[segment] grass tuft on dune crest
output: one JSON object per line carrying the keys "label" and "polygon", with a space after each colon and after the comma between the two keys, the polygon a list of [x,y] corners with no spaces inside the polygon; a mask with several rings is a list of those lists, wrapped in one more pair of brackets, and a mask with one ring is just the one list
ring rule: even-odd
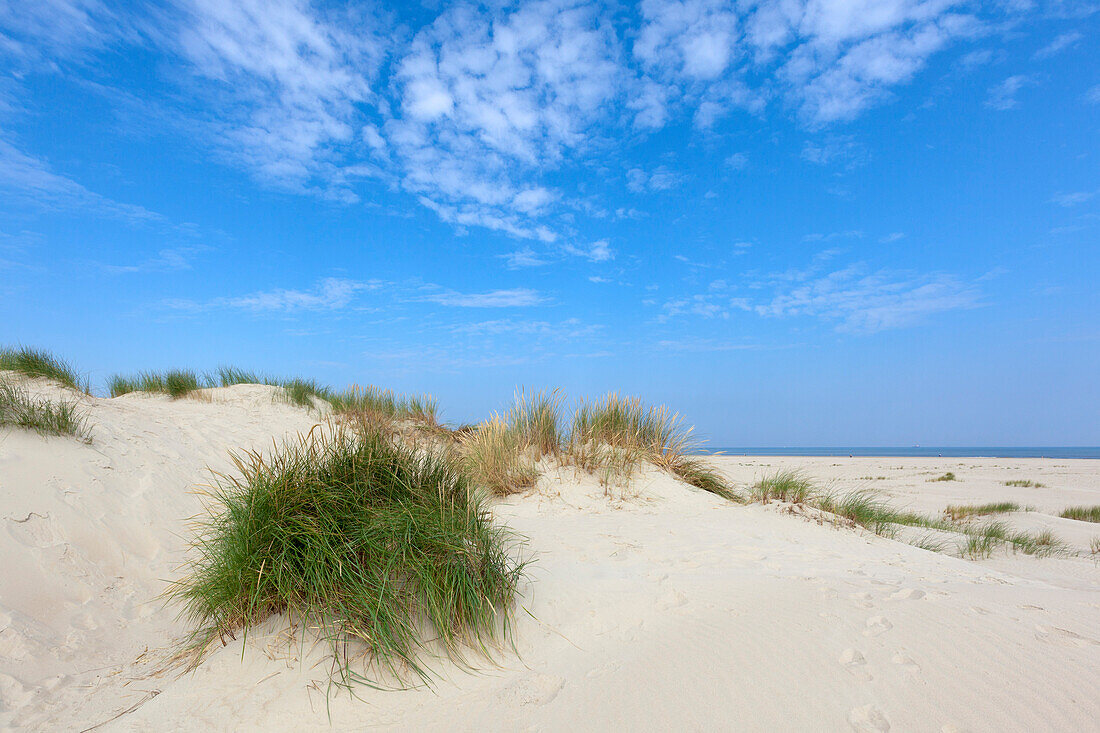
{"label": "grass tuft on dune crest", "polygon": [[806,501],[814,495],[816,489],[810,479],[800,472],[791,470],[785,470],[760,479],[752,488],[751,496],[754,501],[765,502],[774,500],[798,504]]}
{"label": "grass tuft on dune crest", "polygon": [[0,380],[0,427],[14,427],[33,430],[42,435],[69,435],[90,443],[91,439],[86,420],[78,411],[76,401],[63,400],[56,402],[32,397],[26,389]]}
{"label": "grass tuft on dune crest", "polygon": [[205,381],[200,382],[199,376],[191,370],[170,370],[162,372],[148,371],[132,376],[113,375],[108,384],[111,396],[116,397],[133,392],[143,392],[168,394],[174,399],[178,399],[205,386],[213,386]]}
{"label": "grass tuft on dune crest", "polygon": [[1075,520],[1100,523],[1100,505],[1086,506],[1069,507],[1062,511],[1059,517]]}
{"label": "grass tuft on dune crest", "polygon": [[692,428],[685,426],[682,418],[665,407],[648,407],[639,398],[627,398],[611,393],[600,399],[582,402],[574,414],[567,449],[570,461],[589,470],[603,471],[606,481],[628,481],[641,463],[649,463],[668,471],[684,482],[732,501],[742,501],[722,475],[703,460],[689,456]]}
{"label": "grass tuft on dune crest", "polygon": [[23,346],[14,348],[0,348],[0,370],[14,371],[30,378],[47,378],[68,387],[85,393],[89,393],[89,386],[86,380],[82,380],[70,364],[46,351]]}
{"label": "grass tuft on dune crest", "polygon": [[[194,666],[223,638],[248,629],[274,614],[286,613],[296,622],[315,630],[330,644],[334,663],[332,680],[336,685],[381,684],[385,678],[403,680],[409,670],[426,682],[430,679],[419,652],[435,640],[457,661],[467,647],[486,652],[488,643],[507,630],[523,566],[509,556],[510,535],[494,523],[468,486],[466,477],[449,458],[406,448],[365,424],[363,433],[340,428],[315,432],[267,457],[250,452],[235,457],[239,476],[221,476],[211,495],[216,500],[195,541],[188,574],[171,589],[169,596],[183,605],[184,615],[197,627],[182,654]],[[357,644],[369,655],[370,665],[361,669],[351,661]]]}

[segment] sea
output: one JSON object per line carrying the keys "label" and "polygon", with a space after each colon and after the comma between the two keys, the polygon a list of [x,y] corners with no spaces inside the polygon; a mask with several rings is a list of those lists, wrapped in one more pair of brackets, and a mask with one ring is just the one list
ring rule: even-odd
{"label": "sea", "polygon": [[968,458],[975,457],[1011,458],[1092,459],[1100,459],[1100,447],[969,447],[947,446],[871,447],[850,447],[701,447],[697,452],[701,454],[712,454],[758,456],[835,457],[924,457]]}

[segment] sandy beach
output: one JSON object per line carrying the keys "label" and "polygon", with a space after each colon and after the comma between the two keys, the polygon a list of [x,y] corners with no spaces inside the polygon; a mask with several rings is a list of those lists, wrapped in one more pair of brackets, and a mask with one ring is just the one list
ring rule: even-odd
{"label": "sandy beach", "polygon": [[[1100,526],[1054,516],[1066,505],[1100,503],[1100,463],[1088,460],[714,457],[713,462],[742,488],[778,469],[793,468],[837,488],[872,487],[903,507],[938,513],[949,503],[1012,500],[1028,509],[1006,516],[1013,525],[1053,529],[1073,551],[1045,559],[1002,551],[981,562],[931,551],[800,513],[781,503],[737,505],[651,470],[638,475],[630,486],[610,491],[573,467],[548,470],[533,490],[495,501],[493,515],[526,539],[522,551],[533,560],[509,644],[467,670],[444,658],[429,662],[437,678],[431,688],[327,694],[326,648],[288,639],[285,621],[275,618],[219,649],[191,673],[164,666],[187,629],[159,598],[178,569],[189,537],[187,520],[202,509],[195,487],[211,479],[208,469],[229,470],[229,450],[267,449],[315,424],[322,415],[278,401],[273,386],[238,385],[179,400],[137,393],[113,399],[79,398],[91,424],[92,444],[9,429],[0,434],[0,504],[3,508],[5,572],[0,580],[0,678],[4,728],[38,730],[280,730],[369,729],[464,730],[677,729],[921,731],[1086,730],[1100,717],[1100,565],[1088,549]],[[55,397],[60,387],[27,379],[36,394]],[[1013,478],[1045,484],[1039,489],[1004,486]],[[958,481],[929,482],[949,470]]]}

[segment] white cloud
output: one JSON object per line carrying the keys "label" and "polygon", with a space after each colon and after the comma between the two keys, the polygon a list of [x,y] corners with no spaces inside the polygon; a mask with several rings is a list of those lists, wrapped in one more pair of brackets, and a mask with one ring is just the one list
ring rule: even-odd
{"label": "white cloud", "polygon": [[356,200],[334,158],[364,133],[357,106],[374,100],[370,83],[384,51],[371,20],[348,13],[326,18],[299,0],[243,0],[231,3],[220,0],[185,0],[187,19],[177,41],[180,51],[198,73],[214,82],[212,98],[215,114],[209,124],[227,155],[246,166],[264,183],[297,191],[308,191],[339,200]]}
{"label": "white cloud", "polygon": [[423,300],[447,306],[473,308],[521,307],[537,305],[545,299],[535,290],[523,288],[501,289],[480,293],[462,293],[455,291],[446,291],[425,296]]}
{"label": "white cloud", "polygon": [[609,242],[604,238],[593,243],[587,247],[581,247],[573,245],[564,245],[562,249],[569,254],[586,258],[593,262],[605,262],[614,259],[614,252],[611,248]]}
{"label": "white cloud", "polygon": [[167,307],[188,311],[198,311],[225,308],[234,308],[260,313],[264,312],[333,311],[346,308],[361,291],[374,290],[382,286],[380,281],[361,281],[330,277],[319,281],[313,289],[303,290],[278,288],[256,292],[241,296],[215,298],[204,303],[187,300],[169,300],[164,303]]}
{"label": "white cloud", "polygon": [[168,224],[163,216],[139,206],[118,202],[93,192],[71,179],[52,171],[46,162],[26,154],[0,138],[0,191],[3,195],[3,205],[10,210],[24,212],[28,210],[53,211],[84,211],[100,217],[119,219],[131,224]]}
{"label": "white cloud", "polygon": [[725,162],[728,167],[734,170],[744,170],[748,165],[749,160],[746,154],[738,152],[731,155],[726,158]]}
{"label": "white cloud", "polygon": [[1100,191],[1078,191],[1076,192],[1057,193],[1051,198],[1052,202],[1064,207],[1070,207],[1088,201],[1100,193]]}
{"label": "white cloud", "polygon": [[559,194],[543,186],[522,185],[520,179],[530,179],[562,163],[565,151],[586,145],[589,125],[606,114],[607,102],[617,95],[623,70],[616,62],[618,39],[611,24],[593,7],[564,0],[544,0],[523,5],[511,12],[491,12],[459,4],[444,11],[435,22],[418,32],[397,63],[396,77],[403,113],[390,119],[384,128],[399,161],[402,186],[444,207],[459,209],[476,221],[509,222],[502,230],[519,237],[529,237],[541,227],[533,221],[548,210]]}
{"label": "white cloud", "polygon": [[1071,31],[1059,35],[1047,45],[1040,49],[1034,54],[1034,59],[1039,60],[1049,58],[1065,50],[1074,46],[1085,37],[1078,31]]}
{"label": "white cloud", "polygon": [[895,242],[902,239],[906,236],[904,232],[894,232],[881,237],[879,240],[880,243],[890,243]]}
{"label": "white cloud", "polygon": [[812,316],[836,322],[839,331],[869,333],[912,325],[933,314],[948,311],[976,307],[981,294],[975,287],[964,283],[949,275],[915,275],[885,271],[869,272],[862,266],[856,265],[815,278],[774,296],[771,301],[754,306],[755,313],[769,317]]}
{"label": "white cloud", "polygon": [[677,186],[685,180],[683,176],[670,170],[664,166],[659,166],[650,173],[640,168],[633,168],[627,171],[626,177],[628,189],[636,193],[648,191],[660,191],[669,190]]}
{"label": "white cloud", "polygon": [[1089,89],[1085,94],[1085,100],[1092,104],[1100,104],[1100,84],[1097,84]]}
{"label": "white cloud", "polygon": [[[364,178],[401,188],[460,232],[475,226],[522,239],[551,242],[573,234],[565,229],[578,192],[559,190],[555,170],[580,163],[606,163],[607,142],[632,132],[643,135],[679,119],[709,129],[735,110],[795,109],[809,128],[852,119],[912,79],[935,53],[980,31],[985,20],[1013,11],[954,0],[644,0],[636,10],[577,0],[539,0],[506,6],[447,3],[424,26],[407,28],[400,14],[298,0],[176,0],[167,11],[124,13],[99,0],[43,0],[0,7],[3,54],[37,46],[43,59],[124,42],[169,45],[195,79],[178,73],[180,98],[210,102],[210,115],[190,126],[198,138],[269,186],[350,203],[356,201]],[[674,172],[638,168],[631,190],[666,191],[682,182]],[[748,159],[739,153],[728,158],[729,168],[740,169]],[[1054,42],[1064,48],[1077,41],[1070,32]],[[1011,104],[1013,91],[993,104]]]}
{"label": "white cloud", "polygon": [[505,260],[509,269],[517,269],[527,267],[535,267],[548,264],[548,260],[543,259],[538,255],[529,247],[525,247],[502,256]]}
{"label": "white cloud", "polygon": [[1018,104],[1016,97],[1017,93],[1024,87],[1032,83],[1031,78],[1025,75],[1013,75],[993,87],[989,91],[986,102],[986,106],[998,110],[1003,111],[1015,108]]}

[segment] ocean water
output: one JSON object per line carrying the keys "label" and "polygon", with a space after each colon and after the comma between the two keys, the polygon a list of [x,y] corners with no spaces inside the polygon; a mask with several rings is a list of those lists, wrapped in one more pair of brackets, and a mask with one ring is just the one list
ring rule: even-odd
{"label": "ocean water", "polygon": [[714,454],[760,456],[846,457],[850,456],[869,457],[961,457],[1088,459],[1100,459],[1100,447],[968,447],[913,446],[909,447],[708,447],[697,451],[702,454]]}

